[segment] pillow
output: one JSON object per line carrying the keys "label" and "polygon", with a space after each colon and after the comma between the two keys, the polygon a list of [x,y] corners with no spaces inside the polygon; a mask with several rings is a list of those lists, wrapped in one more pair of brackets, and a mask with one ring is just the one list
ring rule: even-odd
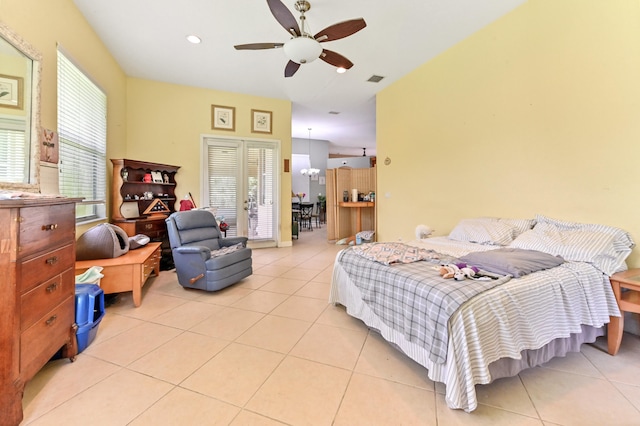
{"label": "pillow", "polygon": [[627,268],[625,261],[635,244],[628,233],[621,229],[604,225],[580,223],[556,220],[537,214],[536,219],[537,223],[533,229],[518,236],[509,246],[515,248],[536,250],[555,255],[560,255],[566,260],[590,263],[607,275],[626,270]]}
{"label": "pillow", "polygon": [[480,244],[507,245],[514,239],[515,226],[497,220],[492,218],[477,218],[475,219],[462,219],[451,232],[448,237],[453,240],[467,242],[471,242]]}
{"label": "pillow", "polygon": [[233,245],[224,247],[216,250],[211,250],[211,256],[209,257],[214,258],[219,257],[227,254],[232,253],[241,249],[244,247],[242,243],[238,243]]}
{"label": "pillow", "polygon": [[517,219],[501,218],[496,219],[500,222],[505,223],[514,227],[514,238],[515,238],[522,233],[527,231],[533,228],[536,223],[536,219]]}
{"label": "pillow", "polygon": [[564,259],[559,256],[555,256],[535,250],[525,250],[513,248],[502,248],[483,252],[473,252],[461,257],[460,260],[468,264],[493,273],[504,275],[511,275],[517,278],[540,270],[549,269],[564,263]]}

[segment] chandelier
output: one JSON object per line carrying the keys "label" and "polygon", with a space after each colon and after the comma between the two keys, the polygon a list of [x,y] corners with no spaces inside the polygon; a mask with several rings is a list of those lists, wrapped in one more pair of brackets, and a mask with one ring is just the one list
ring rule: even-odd
{"label": "chandelier", "polygon": [[303,176],[311,176],[318,175],[320,171],[319,169],[315,168],[311,168],[307,169],[301,169],[301,171],[300,171]]}
{"label": "chandelier", "polygon": [[[311,168],[304,168],[300,170],[300,173],[304,176],[312,176],[317,175],[320,173],[320,169],[309,167]],[[311,156],[310,149],[310,133],[312,129],[313,128],[308,128],[309,133],[308,142],[308,148],[309,160]]]}

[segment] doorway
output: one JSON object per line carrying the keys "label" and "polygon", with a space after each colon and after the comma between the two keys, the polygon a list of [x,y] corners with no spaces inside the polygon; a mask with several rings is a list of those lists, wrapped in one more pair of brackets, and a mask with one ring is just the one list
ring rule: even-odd
{"label": "doorway", "polygon": [[217,219],[228,224],[227,236],[246,236],[250,247],[277,247],[277,228],[279,213],[279,191],[278,172],[279,142],[269,141],[205,137],[203,140],[202,199],[205,206],[213,208]]}

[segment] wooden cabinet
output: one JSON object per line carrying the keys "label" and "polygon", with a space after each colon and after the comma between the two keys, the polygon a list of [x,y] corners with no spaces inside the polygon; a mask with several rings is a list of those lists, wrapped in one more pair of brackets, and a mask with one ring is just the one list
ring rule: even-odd
{"label": "wooden cabinet", "polygon": [[[180,166],[174,166],[127,159],[111,159],[113,166],[112,209],[112,222],[123,229],[130,237],[139,234],[144,234],[156,241],[160,241],[166,236],[166,229],[164,217],[175,211],[176,197],[175,191],[176,185],[175,176]],[[156,211],[144,212],[155,206]],[[163,205],[168,209],[164,210]]]}
{"label": "wooden cabinet", "polygon": [[[375,203],[365,202],[351,202],[352,189],[356,189],[358,193],[376,192],[376,168],[346,169],[339,168],[337,169],[327,169],[326,174],[327,231],[327,240],[336,240],[352,236],[362,230],[376,230],[376,212]],[[342,195],[346,191],[349,200],[345,202]]]}
{"label": "wooden cabinet", "polygon": [[75,199],[54,198],[34,199],[0,200],[0,275],[2,284],[0,290],[0,389],[1,425],[17,425],[22,419],[22,396],[25,384],[62,348],[64,357],[74,359],[77,352],[75,308]]}

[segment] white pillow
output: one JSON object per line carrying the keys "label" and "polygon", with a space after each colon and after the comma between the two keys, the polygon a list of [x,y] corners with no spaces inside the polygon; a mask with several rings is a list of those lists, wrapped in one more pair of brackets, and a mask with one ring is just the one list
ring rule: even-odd
{"label": "white pillow", "polygon": [[451,232],[448,237],[453,240],[467,242],[471,242],[480,244],[507,245],[513,240],[516,228],[512,225],[499,221],[493,218],[477,218],[473,219],[462,219]]}
{"label": "white pillow", "polygon": [[587,262],[592,264],[604,273],[608,275],[627,269],[625,261],[635,244],[628,233],[621,229],[604,225],[592,224],[585,224],[552,219],[538,214],[536,218],[537,223],[532,230],[526,232],[517,237],[509,246],[516,248],[536,250],[555,255],[562,256],[565,260]]}
{"label": "white pillow", "polygon": [[523,233],[533,228],[536,223],[536,219],[519,219],[501,218],[496,219],[501,222],[512,226],[515,228],[514,233],[514,238]]}

